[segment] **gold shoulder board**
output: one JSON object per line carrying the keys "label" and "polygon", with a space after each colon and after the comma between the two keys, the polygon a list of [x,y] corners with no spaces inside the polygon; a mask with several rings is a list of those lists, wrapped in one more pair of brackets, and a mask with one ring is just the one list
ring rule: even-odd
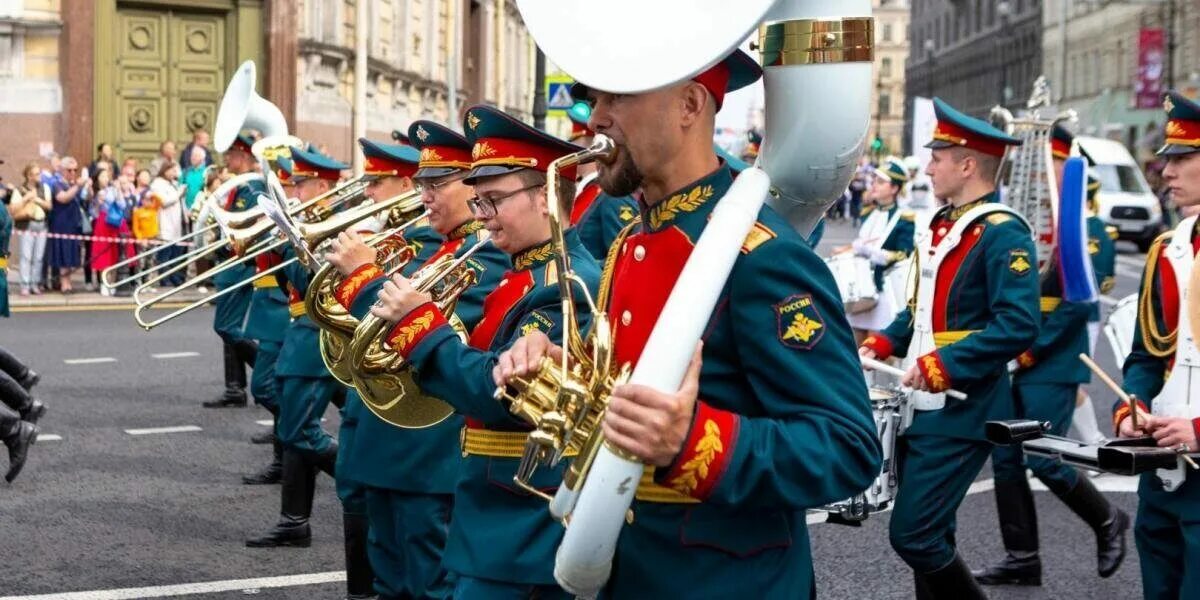
{"label": "gold shoulder board", "polygon": [[748,254],[766,242],[777,237],[777,234],[760,222],[756,222],[748,234],[742,246],[741,251],[742,254]]}

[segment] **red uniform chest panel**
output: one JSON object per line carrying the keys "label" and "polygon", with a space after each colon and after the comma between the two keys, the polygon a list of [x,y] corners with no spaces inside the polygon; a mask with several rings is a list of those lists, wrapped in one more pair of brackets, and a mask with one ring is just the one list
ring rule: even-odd
{"label": "red uniform chest panel", "polygon": [[655,233],[645,233],[629,236],[623,245],[614,268],[608,312],[613,322],[615,338],[615,356],[618,364],[636,365],[652,329],[694,246],[693,242],[677,228],[671,227]]}
{"label": "red uniform chest panel", "polygon": [[[984,229],[983,224],[976,224],[966,228],[958,245],[946,255],[940,266],[937,274],[932,312],[932,326],[934,331],[946,331],[950,329],[947,323],[951,288],[967,257],[980,240]],[[949,221],[938,219],[933,224],[933,250],[938,246],[954,224]]]}
{"label": "red uniform chest panel", "polygon": [[266,252],[255,257],[256,273],[261,273],[267,269],[282,263],[282,256],[273,252]]}
{"label": "red uniform chest panel", "polygon": [[496,288],[485,298],[483,306],[483,317],[476,326],[469,339],[469,345],[475,349],[486,350],[490,348],[501,324],[509,312],[533,287],[533,276],[531,271],[510,272],[506,273]]}
{"label": "red uniform chest panel", "polygon": [[451,255],[457,252],[463,245],[465,241],[465,238],[461,238],[456,240],[448,240],[444,241],[437,251],[423,264],[427,265],[432,264],[442,257],[447,255]]}
{"label": "red uniform chest panel", "polygon": [[590,181],[575,200],[572,209],[570,220],[571,225],[576,225],[591,205],[599,195],[601,191],[600,186]]}
{"label": "red uniform chest panel", "polygon": [[234,206],[235,201],[237,197],[237,189],[235,188],[229,192],[228,196],[225,202],[224,208],[227,210],[232,210]]}

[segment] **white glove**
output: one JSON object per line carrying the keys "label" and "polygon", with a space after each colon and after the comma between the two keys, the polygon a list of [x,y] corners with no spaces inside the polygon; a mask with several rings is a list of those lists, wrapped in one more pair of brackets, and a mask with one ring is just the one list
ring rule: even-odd
{"label": "white glove", "polygon": [[889,253],[881,249],[871,248],[867,248],[867,257],[873,265],[880,266],[887,266],[889,261]]}
{"label": "white glove", "polygon": [[859,239],[855,239],[851,244],[853,252],[857,256],[861,257],[865,257],[869,256],[869,248],[866,243]]}

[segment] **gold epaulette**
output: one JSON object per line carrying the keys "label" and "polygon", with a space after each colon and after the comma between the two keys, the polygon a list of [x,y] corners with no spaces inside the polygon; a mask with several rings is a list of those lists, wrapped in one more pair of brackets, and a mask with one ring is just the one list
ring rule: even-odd
{"label": "gold epaulette", "polygon": [[1114,241],[1118,239],[1119,235],[1119,230],[1115,226],[1109,225],[1105,225],[1105,231],[1110,239]]}
{"label": "gold epaulette", "polygon": [[916,214],[913,210],[905,210],[900,212],[900,219],[906,221],[915,222]]}
{"label": "gold epaulette", "polygon": [[1138,302],[1138,321],[1142,336],[1142,344],[1150,354],[1159,358],[1166,358],[1174,354],[1178,330],[1165,333],[1159,330],[1155,310],[1153,287],[1158,261],[1163,248],[1168,244],[1173,232],[1169,231],[1158,236],[1153,242],[1147,255]]}
{"label": "gold epaulette", "polygon": [[996,225],[1004,223],[1013,219],[1011,215],[1005,212],[997,212],[999,213],[994,213],[987,216],[986,220],[989,224]]}
{"label": "gold epaulette", "polygon": [[741,254],[748,254],[766,242],[777,237],[776,233],[760,222],[756,222],[745,239],[741,249]]}

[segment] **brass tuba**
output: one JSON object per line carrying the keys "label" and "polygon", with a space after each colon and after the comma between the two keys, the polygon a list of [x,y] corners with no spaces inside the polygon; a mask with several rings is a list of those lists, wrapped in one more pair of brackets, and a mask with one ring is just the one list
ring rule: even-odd
{"label": "brass tuba", "polygon": [[[413,378],[413,372],[403,357],[388,346],[386,337],[394,324],[372,314],[363,319],[356,329],[348,350],[350,375],[354,386],[358,391],[365,406],[383,421],[401,428],[422,428],[436,425],[452,415],[453,408],[441,400],[424,394]],[[431,294],[434,302],[463,341],[467,338],[466,328],[453,312],[458,299],[464,291],[476,283],[477,275],[467,264],[468,258],[492,240],[484,237],[457,258],[447,255],[423,267],[413,275],[411,283],[416,290]]]}

